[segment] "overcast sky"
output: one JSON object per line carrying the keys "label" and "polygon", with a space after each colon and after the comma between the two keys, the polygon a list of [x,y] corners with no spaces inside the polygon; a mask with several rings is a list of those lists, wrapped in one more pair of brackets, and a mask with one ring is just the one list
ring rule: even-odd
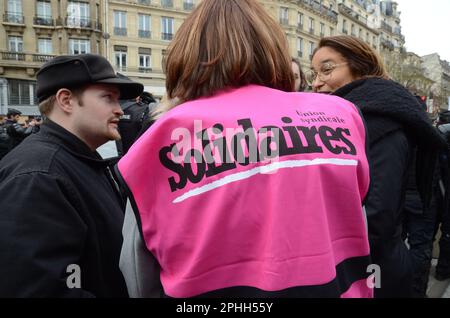
{"label": "overcast sky", "polygon": [[433,53],[438,53],[441,58],[450,62],[450,0],[395,0],[398,4],[398,9],[401,13],[400,17],[401,19],[402,33],[405,37],[407,50],[415,53],[421,56]]}

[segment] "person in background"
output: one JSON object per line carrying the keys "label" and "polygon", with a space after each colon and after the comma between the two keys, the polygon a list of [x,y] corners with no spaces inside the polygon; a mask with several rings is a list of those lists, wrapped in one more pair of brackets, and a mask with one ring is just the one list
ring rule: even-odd
{"label": "person in background", "polygon": [[298,92],[302,92],[306,90],[307,84],[304,72],[303,72],[300,61],[296,58],[292,58],[292,69],[294,74],[295,84],[294,91]]}
{"label": "person in background", "polygon": [[121,106],[124,113],[119,122],[119,131],[121,135],[121,139],[117,143],[118,152],[120,157],[126,154],[132,145],[140,135],[140,133],[145,123],[149,120],[151,112],[152,112],[156,105],[156,101],[151,94],[147,92],[144,92],[135,99],[127,100],[121,100]]}
{"label": "person in background", "polygon": [[440,172],[441,180],[436,194],[439,203],[438,220],[436,223],[435,232],[440,228],[441,234],[439,241],[439,253],[438,262],[436,267],[435,278],[440,281],[442,281],[450,278],[450,214],[449,210],[450,204],[450,112],[448,111],[440,114],[437,128],[444,137],[447,143],[447,148],[441,153],[440,160]]}
{"label": "person in background", "polygon": [[372,297],[367,268],[371,264],[365,218],[362,206],[369,184],[368,164],[365,152],[365,131],[362,119],[354,105],[338,97],[294,92],[294,81],[287,41],[281,28],[256,0],[203,0],[183,23],[169,47],[165,67],[168,102],[159,105],[155,122],[140,138],[119,162],[116,171],[130,196],[123,232],[124,242],[121,257],[121,268],[131,297]]}
{"label": "person in background", "polygon": [[346,99],[359,107],[366,122],[370,140],[369,151],[371,174],[371,189],[365,204],[368,217],[369,235],[372,261],[381,267],[381,287],[375,289],[375,297],[412,297],[412,284],[413,264],[407,247],[402,239],[405,197],[409,169],[415,155],[416,165],[415,169],[417,187],[424,210],[428,209],[431,201],[433,172],[439,151],[445,144],[433,126],[416,98],[401,85],[390,80],[382,62],[377,53],[365,42],[353,36],[335,36],[322,38],[312,57],[311,71],[308,78],[315,92],[335,95]]}
{"label": "person in background", "polygon": [[39,132],[27,138],[0,161],[0,196],[1,200],[0,227],[0,297],[128,297],[126,286],[119,268],[119,256],[122,243],[121,229],[124,217],[123,204],[119,190],[111,174],[108,161],[103,160],[95,150],[107,141],[119,139],[118,122],[123,113],[119,104],[119,98],[134,98],[141,94],[144,86],[132,81],[118,78],[109,62],[102,56],[90,54],[58,56],[44,64],[37,74],[37,97],[39,101],[39,109],[46,119]]}
{"label": "person in background", "polygon": [[6,129],[11,141],[10,142],[10,146],[9,150],[11,150],[18,146],[25,138],[32,134],[34,130],[35,122],[30,123],[29,127],[24,127],[18,122],[22,114],[19,110],[12,108],[8,108],[7,118],[5,124]]}

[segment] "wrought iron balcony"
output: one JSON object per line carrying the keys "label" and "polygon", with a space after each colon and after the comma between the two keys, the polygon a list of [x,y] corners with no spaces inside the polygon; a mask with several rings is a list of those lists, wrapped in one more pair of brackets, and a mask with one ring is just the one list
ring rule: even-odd
{"label": "wrought iron balcony", "polygon": [[139,70],[138,68],[139,73],[150,73],[152,72],[152,68],[150,67],[139,67]]}
{"label": "wrought iron balcony", "polygon": [[102,24],[100,23],[96,20],[92,20],[88,17],[72,16],[68,16],[70,17],[66,17],[62,20],[60,18],[56,20],[56,24],[59,25],[63,25],[69,28],[76,28],[96,30],[102,30]]}
{"label": "wrought iron balcony", "polygon": [[284,25],[288,25],[289,23],[288,19],[286,18],[280,18],[280,24]]}
{"label": "wrought iron balcony", "polygon": [[138,36],[141,38],[151,38],[151,31],[145,30],[138,30]]}
{"label": "wrought iron balcony", "polygon": [[51,18],[53,17],[35,16],[33,20],[34,25],[49,26],[54,26],[54,19]]}
{"label": "wrought iron balcony", "polygon": [[331,9],[324,6],[324,5],[317,1],[313,0],[298,0],[298,3],[303,5],[311,9],[320,15],[327,17],[334,21],[337,24],[338,14]]}
{"label": "wrought iron balcony", "polygon": [[183,5],[184,10],[186,11],[190,11],[194,9],[194,3],[188,2],[184,2]]}
{"label": "wrought iron balcony", "polygon": [[6,12],[4,15],[3,20],[5,22],[20,24],[24,24],[25,19],[24,18],[21,13]]}
{"label": "wrought iron balcony", "polygon": [[393,30],[391,26],[385,22],[383,21],[381,21],[381,27],[382,29],[391,33],[393,33]]}
{"label": "wrought iron balcony", "polygon": [[114,27],[114,35],[125,36],[127,36],[127,28]]}
{"label": "wrought iron balcony", "polygon": [[167,40],[169,41],[173,39],[173,34],[171,33],[161,33],[161,39],[163,40]]}
{"label": "wrought iron balcony", "polygon": [[161,6],[165,8],[173,8],[173,0],[161,0]]}
{"label": "wrought iron balcony", "polygon": [[341,3],[340,3],[338,7],[339,7],[339,11],[345,15],[353,18],[361,22],[366,25],[368,25],[368,19],[362,16],[352,9]]}

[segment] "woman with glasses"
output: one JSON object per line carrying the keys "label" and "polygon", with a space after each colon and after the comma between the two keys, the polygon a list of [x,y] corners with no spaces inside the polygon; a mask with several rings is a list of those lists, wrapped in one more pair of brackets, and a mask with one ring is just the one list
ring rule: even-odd
{"label": "woman with glasses", "polygon": [[369,233],[372,261],[381,267],[380,288],[375,288],[375,297],[412,297],[412,276],[413,268],[407,247],[402,239],[402,222],[404,215],[405,194],[408,182],[409,168],[417,152],[416,185],[425,209],[429,206],[431,197],[433,169],[442,141],[431,124],[415,97],[399,84],[389,80],[385,69],[378,55],[368,44],[357,38],[349,36],[335,36],[322,38],[312,58],[312,65],[307,77],[315,92],[331,94],[347,99],[359,107],[366,121],[370,141],[369,154],[371,173],[371,189],[365,205],[368,216]]}

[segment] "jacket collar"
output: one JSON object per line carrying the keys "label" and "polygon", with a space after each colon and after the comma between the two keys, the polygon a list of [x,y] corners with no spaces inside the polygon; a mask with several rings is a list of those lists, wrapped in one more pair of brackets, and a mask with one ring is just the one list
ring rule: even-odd
{"label": "jacket collar", "polygon": [[395,122],[402,125],[418,143],[427,146],[442,148],[446,145],[443,139],[432,125],[425,111],[422,110],[420,104],[414,96],[405,88],[401,85],[393,81],[374,77],[357,80],[348,84],[337,90],[334,94],[350,101],[360,108],[366,120],[375,116],[380,120]]}
{"label": "jacket collar", "polygon": [[42,125],[39,134],[59,145],[64,148],[73,155],[83,160],[103,166],[110,165],[110,160],[105,160],[100,156],[98,152],[91,150],[83,141],[73,134],[61,126],[47,118]]}

